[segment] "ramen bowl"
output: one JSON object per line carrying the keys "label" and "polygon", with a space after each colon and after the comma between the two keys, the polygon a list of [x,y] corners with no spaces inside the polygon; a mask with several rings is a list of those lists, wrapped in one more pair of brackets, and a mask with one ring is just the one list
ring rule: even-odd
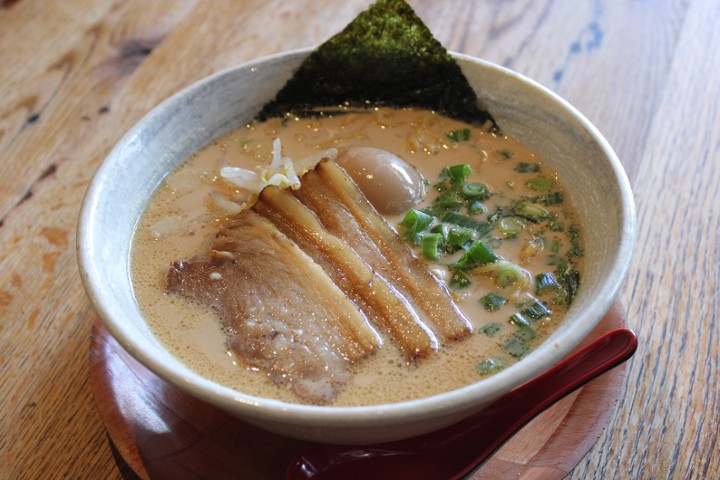
{"label": "ramen bowl", "polygon": [[593,329],[610,308],[625,277],[631,257],[635,236],[635,211],[629,183],[614,151],[596,128],[571,105],[537,83],[505,68],[460,54],[453,54],[466,76],[505,134],[527,146],[562,176],[565,189],[572,198],[585,232],[584,272],[581,287],[562,324],[546,340],[518,362],[500,372],[454,391],[397,403],[355,407],[317,406],[290,403],[249,395],[214,382],[188,367],[163,345],[148,326],[133,291],[130,272],[131,243],[137,222],[163,178],[197,150],[231,129],[245,124],[277,93],[310,51],[300,50],[267,57],[217,73],[177,93],[151,111],[123,137],[100,166],[86,194],[79,221],[77,243],[80,272],[87,294],[107,330],[132,356],[165,381],[249,423],[286,436],[327,443],[364,444],[408,438],[447,426],[475,413],[495,399],[543,372],[573,350]]}

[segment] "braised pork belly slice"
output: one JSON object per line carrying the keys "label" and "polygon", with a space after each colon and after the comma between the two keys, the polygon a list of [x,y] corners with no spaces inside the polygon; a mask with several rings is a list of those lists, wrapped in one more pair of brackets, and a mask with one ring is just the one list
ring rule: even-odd
{"label": "braised pork belly slice", "polygon": [[468,337],[472,330],[470,323],[453,301],[446,287],[441,284],[368,201],[349,176],[334,161],[322,160],[316,168],[303,176],[300,188],[294,192],[298,199],[314,212],[328,231],[343,238],[372,269],[387,279],[416,309],[424,314],[426,322],[441,343]]}
{"label": "braised pork belly slice", "polygon": [[429,355],[438,344],[432,333],[404,298],[383,277],[369,267],[366,262],[355,253],[342,238],[332,234],[323,227],[316,215],[312,212],[288,191],[269,185],[261,193],[253,209],[266,218],[291,239],[307,254],[325,270],[342,291],[358,305],[372,323],[388,334],[402,351],[406,358],[410,360]]}
{"label": "braised pork belly slice", "polygon": [[350,378],[350,367],[378,348],[382,340],[359,310],[316,263],[271,223],[250,209],[233,218],[232,223],[218,234],[207,256],[173,264],[167,275],[167,291],[210,306],[217,312],[228,335],[228,347],[250,366],[261,369],[276,383],[290,385],[297,395],[309,402],[318,404],[332,402]]}

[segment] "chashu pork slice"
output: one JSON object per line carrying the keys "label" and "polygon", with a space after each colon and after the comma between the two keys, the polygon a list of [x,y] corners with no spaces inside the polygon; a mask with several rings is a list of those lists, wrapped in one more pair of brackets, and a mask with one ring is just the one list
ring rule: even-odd
{"label": "chashu pork slice", "polygon": [[437,340],[403,296],[378,273],[369,267],[366,262],[355,253],[343,239],[326,230],[315,214],[311,211],[287,190],[268,185],[261,193],[253,209],[269,220],[292,240],[321,266],[346,295],[352,299],[373,323],[388,334],[409,360],[429,355],[437,346]]}
{"label": "chashu pork slice", "polygon": [[350,177],[334,161],[322,160],[315,169],[304,174],[300,188],[294,191],[297,198],[316,214],[327,230],[343,238],[372,268],[390,281],[411,303],[418,310],[423,312],[427,323],[441,343],[468,337],[472,330],[470,323],[457,307],[446,288],[429,271],[423,263],[412,251],[367,200]]}
{"label": "chashu pork slice", "polygon": [[219,314],[228,336],[228,347],[250,366],[265,371],[274,382],[289,385],[298,396],[311,403],[327,403],[333,400],[350,378],[350,366],[380,347],[380,337],[360,311],[317,264],[270,222],[250,209],[235,216],[228,227],[219,232],[207,256],[174,263],[167,274],[167,291],[210,306]]}

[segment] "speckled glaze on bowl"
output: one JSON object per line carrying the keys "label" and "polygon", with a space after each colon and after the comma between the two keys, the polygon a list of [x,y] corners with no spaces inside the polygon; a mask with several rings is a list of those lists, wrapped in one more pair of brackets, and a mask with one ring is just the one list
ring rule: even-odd
{"label": "speckled glaze on bowl", "polygon": [[129,254],[134,229],[143,209],[162,179],[187,157],[213,139],[249,120],[285,83],[310,50],[301,50],[268,57],[217,73],[172,96],[148,114],[121,139],[98,170],[88,190],[79,219],[77,247],[80,271],[88,296],[108,330],[131,355],[168,382],[251,423],[283,435],[320,442],[357,444],[389,441],[414,436],[446,426],[468,416],[501,395],[544,371],[571,351],[592,330],[612,304],[625,277],[635,241],[635,209],[628,180],[612,148],[592,124],[568,103],[538,84],[508,69],[463,55],[455,55],[464,72],[505,133],[532,149],[548,164],[559,171],[568,192],[579,210],[585,231],[585,271],[579,293],[562,326],[530,355],[502,372],[464,388],[426,398],[399,403],[362,407],[326,407],[291,404],[252,396],[214,383],[188,368],[169,353],[148,328],[133,293],[129,271]]}

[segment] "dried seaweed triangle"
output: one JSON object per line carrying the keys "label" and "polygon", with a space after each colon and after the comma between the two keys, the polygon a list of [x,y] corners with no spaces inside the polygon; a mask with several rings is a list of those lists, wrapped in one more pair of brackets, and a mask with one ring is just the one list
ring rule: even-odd
{"label": "dried seaweed triangle", "polygon": [[379,106],[423,108],[436,111],[452,118],[474,124],[487,126],[488,130],[498,132],[499,128],[488,111],[482,107],[475,92],[450,54],[433,36],[428,28],[404,0],[378,0],[341,31],[313,51],[273,100],[265,106],[257,116],[258,120],[282,116],[288,113],[301,116],[314,115],[322,112],[317,108],[344,105],[355,107]]}

